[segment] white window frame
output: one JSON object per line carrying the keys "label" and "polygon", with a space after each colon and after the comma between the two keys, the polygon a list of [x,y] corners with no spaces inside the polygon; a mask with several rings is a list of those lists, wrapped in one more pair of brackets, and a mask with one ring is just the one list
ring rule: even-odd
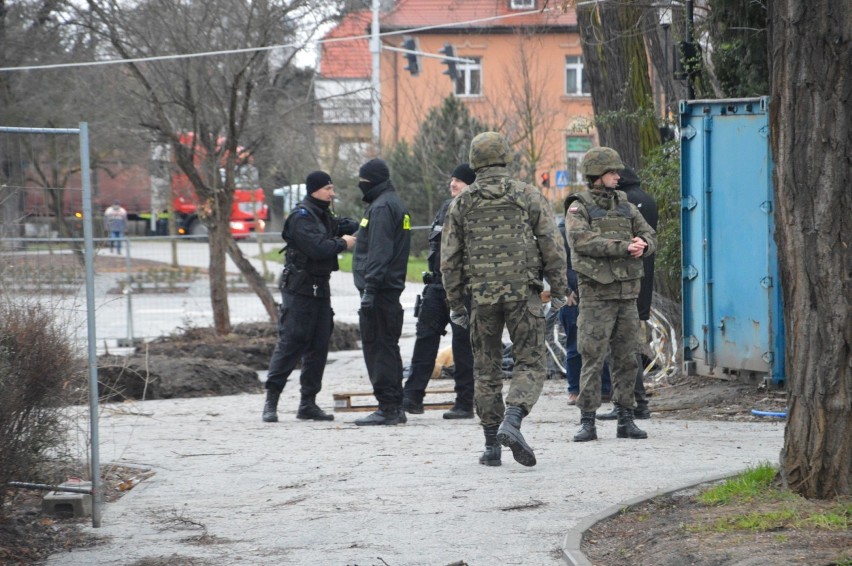
{"label": "white window frame", "polygon": [[535,0],[510,0],[510,8],[515,10],[528,9],[535,9]]}
{"label": "white window frame", "polygon": [[[454,84],[454,95],[461,97],[482,96],[482,65],[481,58],[477,57],[470,57],[462,56],[474,62],[466,63],[458,62],[456,65],[457,77]],[[475,82],[474,77],[478,78],[477,84],[478,88],[477,92],[472,92],[472,84]]]}
{"label": "white window frame", "polygon": [[588,89],[588,82],[585,78],[583,57],[580,55],[568,55],[565,59],[565,94],[568,96],[590,96],[590,90],[583,91],[584,87]]}
{"label": "white window frame", "polygon": [[[569,135],[565,137],[565,157],[566,169],[570,175],[568,180],[570,185],[584,185],[586,181],[584,176],[581,172],[579,166],[587,150],[579,151],[570,151],[569,147],[573,138],[585,138],[586,136]],[[591,140],[589,137],[589,148],[591,148]]]}

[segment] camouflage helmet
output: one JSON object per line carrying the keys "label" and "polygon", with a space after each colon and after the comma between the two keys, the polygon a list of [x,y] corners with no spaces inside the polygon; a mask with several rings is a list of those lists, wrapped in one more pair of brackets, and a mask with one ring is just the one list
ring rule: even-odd
{"label": "camouflage helmet", "polygon": [[470,167],[475,170],[492,165],[504,165],[509,162],[510,150],[507,140],[503,135],[497,132],[484,132],[474,137],[470,145],[469,158]]}
{"label": "camouflage helmet", "polygon": [[584,175],[598,177],[603,175],[608,171],[625,169],[625,167],[619,155],[614,149],[607,147],[597,147],[588,150],[584,156],[580,165],[580,169]]}

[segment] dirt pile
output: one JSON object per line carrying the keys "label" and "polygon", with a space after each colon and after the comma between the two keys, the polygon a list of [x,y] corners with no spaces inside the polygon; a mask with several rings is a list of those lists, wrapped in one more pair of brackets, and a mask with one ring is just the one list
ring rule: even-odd
{"label": "dirt pile", "polygon": [[[257,378],[257,371],[266,370],[277,340],[277,329],[275,325],[264,323],[248,323],[235,326],[231,334],[219,337],[211,328],[193,328],[157,339],[139,348],[136,354],[127,357],[106,355],[99,359],[98,377],[101,388],[101,401],[111,402],[129,399],[158,399],[229,395],[260,390],[261,385]],[[356,325],[336,323],[330,343],[330,351],[353,350],[359,347],[360,333]]]}

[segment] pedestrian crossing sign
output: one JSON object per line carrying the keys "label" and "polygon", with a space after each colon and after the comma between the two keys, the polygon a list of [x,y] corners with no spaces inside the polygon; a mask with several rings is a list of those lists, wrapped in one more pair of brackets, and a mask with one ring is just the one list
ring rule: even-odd
{"label": "pedestrian crossing sign", "polygon": [[566,187],[569,185],[568,178],[568,170],[557,170],[555,179],[557,187]]}

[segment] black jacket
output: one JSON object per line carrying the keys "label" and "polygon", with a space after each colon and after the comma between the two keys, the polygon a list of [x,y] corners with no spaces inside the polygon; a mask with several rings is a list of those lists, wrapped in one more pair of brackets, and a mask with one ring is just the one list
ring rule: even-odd
{"label": "black jacket", "polygon": [[353,264],[353,271],[355,286],[360,291],[379,292],[383,290],[403,290],[405,286],[408,259],[410,248],[411,225],[410,216],[389,180],[370,188],[364,195],[365,202],[369,203],[361,222],[354,251]]}
{"label": "black jacket", "polygon": [[433,221],[428,239],[429,245],[429,253],[427,257],[427,264],[430,271],[434,274],[440,274],[441,238],[444,221],[448,208],[453,199],[451,198],[444,201],[438,211]]}
{"label": "black jacket", "polygon": [[[641,188],[640,180],[634,171],[627,166],[620,174],[620,178],[617,189],[625,192],[628,201],[636,205],[646,222],[656,231],[658,222],[658,208],[655,199]],[[653,293],[655,253],[643,258],[644,274],[641,283],[640,292],[637,302],[640,320],[649,320]]]}
{"label": "black jacket", "polygon": [[[288,283],[286,288],[298,294],[305,294],[315,296],[328,296],[328,282],[331,272],[338,269],[338,254],[346,249],[346,243],[340,236],[354,233],[357,229],[357,224],[353,219],[336,217],[324,206],[308,195],[288,217],[284,225],[282,236],[286,243],[285,268]],[[319,291],[315,292],[314,285],[318,285]]]}

